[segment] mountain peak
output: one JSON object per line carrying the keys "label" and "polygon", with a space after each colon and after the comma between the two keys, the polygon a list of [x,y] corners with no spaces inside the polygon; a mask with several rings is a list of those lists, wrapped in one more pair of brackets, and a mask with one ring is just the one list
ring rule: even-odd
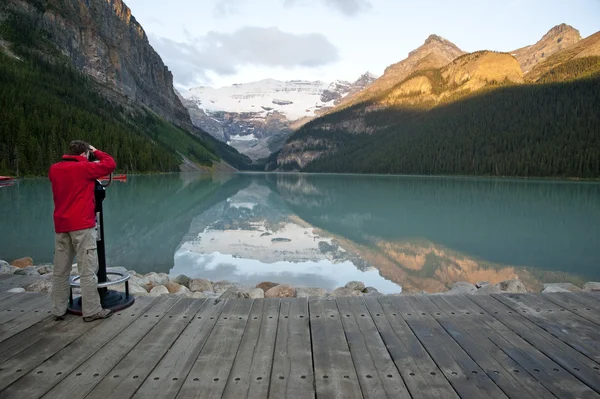
{"label": "mountain peak", "polygon": [[458,46],[446,39],[436,34],[432,34],[425,40],[424,44],[409,53],[409,58],[423,58],[432,52],[439,53],[443,53],[447,57],[449,62],[464,53]]}
{"label": "mountain peak", "polygon": [[529,71],[539,63],[543,61],[553,54],[574,44],[581,40],[580,32],[576,29],[569,25],[562,23],[551,28],[537,43],[510,52],[519,62],[524,73]]}
{"label": "mountain peak", "polygon": [[359,78],[359,80],[362,79],[371,79],[375,80],[376,79],[380,76],[370,71],[366,71],[366,72],[362,74]]}
{"label": "mountain peak", "polygon": [[[349,96],[340,104],[344,106],[371,98],[389,89],[403,80],[411,74],[419,70],[437,68],[441,68],[465,53],[456,45],[440,36],[432,34],[425,40],[424,44],[409,53],[408,57],[401,61],[391,65],[386,68],[383,75],[371,84],[364,90],[354,96]],[[373,79],[372,75],[367,78]]]}
{"label": "mountain peak", "polygon": [[435,34],[431,34],[425,41],[424,44],[429,44],[435,42],[446,42],[446,40],[442,37]]}
{"label": "mountain peak", "polygon": [[576,35],[580,37],[580,34],[578,30],[571,26],[565,23],[560,23],[562,24],[557,25],[550,29],[542,39],[549,37],[560,35],[568,32],[572,32],[576,34]]}

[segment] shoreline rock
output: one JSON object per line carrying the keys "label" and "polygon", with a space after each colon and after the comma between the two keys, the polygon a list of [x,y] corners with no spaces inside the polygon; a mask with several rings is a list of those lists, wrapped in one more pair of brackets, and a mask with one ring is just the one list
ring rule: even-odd
{"label": "shoreline rock", "polygon": [[31,257],[24,257],[12,261],[10,265],[23,269],[21,268],[26,268],[34,265],[33,260]]}
{"label": "shoreline rock", "polygon": [[[546,292],[547,289],[561,289],[568,292],[580,292],[583,290],[582,289],[570,283],[548,283],[550,284],[545,284],[543,285],[544,289],[542,292]],[[559,291],[554,291],[557,292],[561,292]]]}
{"label": "shoreline rock", "polygon": [[[406,293],[398,286],[399,293],[382,294],[375,287],[366,287],[364,283],[359,281],[351,281],[344,285],[331,290],[317,287],[294,287],[290,285],[267,281],[259,283],[254,287],[246,287],[227,281],[218,281],[214,282],[203,278],[191,278],[182,274],[172,278],[168,274],[152,272],[142,275],[133,270],[127,270],[121,267],[111,267],[106,270],[121,273],[126,272],[130,274],[129,289],[131,294],[135,296],[158,296],[165,295],[215,299],[242,298],[256,299],[261,298],[312,298],[376,296],[388,295],[393,296],[410,295],[414,293]],[[456,282],[448,291],[431,293],[422,291],[418,294],[427,295],[480,295],[506,293],[525,293],[530,292],[519,279],[502,281],[494,285],[484,280],[474,284],[467,282]],[[25,292],[51,292],[53,265],[45,264],[25,266],[21,268],[11,265],[7,262],[0,260],[0,275],[25,275],[40,278],[23,288]],[[570,283],[550,283],[544,284],[543,293],[557,292],[600,292],[600,282],[587,282],[582,288]],[[110,288],[117,291],[125,291],[125,284],[119,284]],[[75,263],[71,275],[77,274],[77,267]],[[29,258],[21,258],[27,260],[20,264],[26,265]],[[12,292],[24,292],[18,289]]]}

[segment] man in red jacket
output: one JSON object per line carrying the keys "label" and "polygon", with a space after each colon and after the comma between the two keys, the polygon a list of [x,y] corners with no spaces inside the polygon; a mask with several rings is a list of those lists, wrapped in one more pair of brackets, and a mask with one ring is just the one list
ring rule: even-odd
{"label": "man in red jacket", "polygon": [[[102,309],[97,288],[97,274],[98,265],[96,240],[97,236],[95,210],[95,180],[113,172],[117,166],[114,159],[109,155],[96,149],[83,141],[74,141],[69,144],[68,153],[62,157],[61,161],[50,166],[49,176],[52,186],[54,200],[55,248],[52,297],[54,315],[56,320],[64,320],[67,310],[69,294],[69,280],[73,258],[76,257],[81,280],[82,306],[84,322],[107,318],[112,314],[111,310]],[[90,162],[88,158],[91,151],[100,162]]]}

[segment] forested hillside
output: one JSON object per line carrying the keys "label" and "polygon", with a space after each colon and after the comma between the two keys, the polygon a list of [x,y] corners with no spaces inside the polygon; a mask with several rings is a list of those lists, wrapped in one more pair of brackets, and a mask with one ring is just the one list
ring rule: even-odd
{"label": "forested hillside", "polygon": [[46,173],[50,164],[59,160],[71,139],[83,139],[115,156],[120,170],[132,172],[167,171],[177,171],[181,162],[180,151],[196,162],[207,166],[219,158],[206,148],[200,140],[168,123],[149,111],[127,117],[124,109],[110,104],[93,90],[93,83],[73,69],[62,65],[54,65],[34,57],[28,57],[21,61],[0,53],[0,144],[0,173],[7,174],[17,173],[17,162],[20,175],[40,175]]}
{"label": "forested hillside", "polygon": [[[239,168],[247,168],[252,161],[226,145],[207,140],[203,132],[195,129],[193,133],[170,123],[143,104],[133,101],[111,87],[92,79],[75,68],[71,60],[57,49],[37,15],[9,10],[0,25],[0,174],[27,176],[45,175],[50,164],[59,160],[71,139],[83,139],[116,157],[119,172],[159,172],[178,171],[184,158],[209,170],[221,158]],[[41,1],[36,4],[43,10],[51,4]]]}
{"label": "forested hillside", "polygon": [[[564,83],[514,86],[492,89],[446,105],[430,109],[388,109],[363,114],[365,126],[384,127],[372,134],[352,134],[342,129],[326,129],[322,126],[343,126],[343,120],[352,120],[361,109],[357,106],[323,118],[308,125],[292,138],[312,146],[303,151],[327,151],[327,155],[319,157],[301,170],[311,172],[331,172],[516,176],[538,176],[600,178],[600,75],[590,78]],[[285,164],[286,169],[300,169],[299,164]]]}
{"label": "forested hillside", "polygon": [[312,121],[290,137],[280,152],[269,159],[268,169],[320,172],[469,175],[580,178],[600,179],[600,32],[579,41],[575,31],[574,43],[555,52],[543,60],[534,59],[542,45],[535,45],[522,61],[529,64],[536,62],[532,70],[524,74],[518,61],[511,54],[486,51],[478,51],[460,56],[441,68],[418,68],[399,82],[359,103]]}

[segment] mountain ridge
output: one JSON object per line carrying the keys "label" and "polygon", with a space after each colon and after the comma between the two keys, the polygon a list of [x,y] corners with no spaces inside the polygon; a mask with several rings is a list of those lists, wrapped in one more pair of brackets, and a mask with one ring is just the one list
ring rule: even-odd
{"label": "mountain ridge", "polygon": [[533,44],[509,52],[518,60],[525,75],[527,73],[539,63],[543,61],[553,54],[581,40],[581,36],[578,30],[569,25],[562,23],[551,28],[540,40]]}
{"label": "mountain ridge", "polygon": [[398,62],[387,67],[382,76],[370,85],[367,89],[347,98],[343,101],[335,108],[328,112],[334,112],[343,108],[372,98],[401,82],[407,77],[418,70],[443,67],[461,55],[466,53],[453,43],[437,35],[431,34],[424,42],[421,46],[416,49],[411,51],[406,58]]}
{"label": "mountain ridge", "polygon": [[274,79],[268,79],[223,87],[217,89],[204,86],[193,88],[181,94],[183,101],[191,116],[194,125],[206,131],[214,137],[233,146],[241,152],[256,160],[267,157],[279,148],[296,127],[300,126],[338,104],[345,96],[355,93],[367,86],[376,78],[368,71],[353,82],[337,80],[332,82],[297,80],[282,81]]}
{"label": "mountain ridge", "polygon": [[[361,100],[336,109],[304,126],[291,136],[280,152],[269,159],[268,169],[320,172],[456,174],[460,173],[510,176],[519,175],[583,177],[600,176],[600,167],[588,153],[572,153],[569,159],[560,159],[567,151],[559,152],[558,147],[571,148],[584,142],[587,149],[596,148],[598,144],[593,132],[598,130],[600,122],[592,110],[600,108],[600,102],[592,90],[600,78],[600,32],[564,48],[558,50],[525,75],[517,59],[509,53],[481,51],[461,55],[443,67],[427,69],[429,53],[418,60],[424,60],[425,68],[414,60],[410,64],[417,67],[401,81],[390,87],[382,85],[381,78],[369,87],[376,93],[362,94]],[[470,140],[484,147],[498,146],[496,136],[490,137],[483,128],[502,134],[502,144],[511,149],[505,156],[512,161],[503,161],[493,152],[480,153],[478,148],[468,148],[474,153],[471,165],[462,158],[460,164],[453,165],[452,160],[464,156],[465,147],[473,144]],[[526,141],[525,131],[537,140],[557,159],[541,167],[528,164],[545,159],[547,155],[527,144],[524,148],[537,155],[512,158],[518,150],[517,138]],[[569,118],[561,118],[559,125],[551,112],[558,106],[566,113],[573,109],[578,111]],[[567,144],[563,143],[558,129],[564,129],[575,142]],[[407,150],[411,148],[421,154],[423,161],[416,160]],[[550,33],[570,31],[570,27],[559,27]],[[457,153],[442,151],[438,146],[453,149]],[[506,152],[506,148],[498,147],[495,151]],[[532,121],[544,128],[535,128]],[[468,115],[479,123],[470,122]],[[482,142],[487,137],[492,143]],[[515,108],[518,103],[524,110]]]}
{"label": "mountain ridge", "polygon": [[528,81],[535,82],[539,80],[544,75],[554,68],[573,60],[589,57],[600,56],[600,32],[597,32],[560,51],[553,54],[544,61],[538,64],[528,73],[525,76]]}

